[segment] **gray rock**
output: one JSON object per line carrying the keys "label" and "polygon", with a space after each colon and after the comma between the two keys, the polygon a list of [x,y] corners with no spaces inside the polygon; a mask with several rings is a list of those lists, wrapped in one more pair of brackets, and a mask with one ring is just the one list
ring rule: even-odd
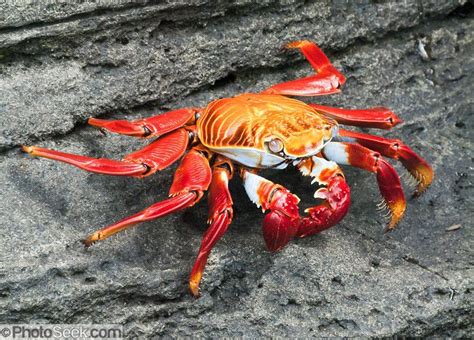
{"label": "gray rock", "polygon": [[[431,1],[350,5],[337,2],[331,6],[300,1],[261,1],[258,6],[243,0],[216,4],[206,1],[124,4],[86,3],[76,7],[37,4],[5,6],[0,14],[0,144],[0,183],[2,188],[0,217],[0,323],[36,322],[59,323],[122,323],[129,336],[383,336],[404,335],[433,336],[472,336],[472,249],[473,193],[472,174],[473,146],[473,25],[471,4]],[[78,241],[92,231],[165,198],[175,167],[143,180],[93,175],[59,163],[24,156],[17,145],[34,142],[46,147],[95,156],[118,158],[147,142],[116,135],[104,136],[84,124],[88,116],[134,119],[177,107],[202,106],[214,98],[261,90],[275,83],[311,74],[311,68],[298,54],[281,51],[284,42],[307,37],[319,42],[348,79],[341,95],[307,99],[334,106],[349,107],[389,106],[406,122],[393,131],[371,132],[402,138],[433,165],[437,178],[428,192],[419,199],[409,199],[405,218],[394,233],[382,235],[383,219],[374,209],[379,197],[372,175],[348,168],[344,169],[352,188],[353,204],[347,217],[336,227],[321,234],[290,243],[283,251],[271,255],[264,248],[261,232],[262,214],[248,200],[237,177],[230,185],[235,203],[235,217],[229,231],[214,249],[205,272],[201,298],[196,300],[187,293],[187,278],[203,234],[207,214],[205,200],[186,212],[143,224],[84,251]],[[309,206],[315,188],[293,170],[279,172],[267,171],[263,174],[293,191]],[[454,224],[462,225],[458,230],[445,231]]]}

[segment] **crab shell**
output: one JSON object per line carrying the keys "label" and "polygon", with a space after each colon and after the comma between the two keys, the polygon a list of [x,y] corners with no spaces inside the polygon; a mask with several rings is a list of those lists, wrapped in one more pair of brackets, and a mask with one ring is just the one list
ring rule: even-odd
{"label": "crab shell", "polygon": [[318,153],[337,133],[338,127],[337,122],[322,115],[317,111],[303,102],[279,95],[243,94],[235,97],[215,100],[208,105],[197,122],[197,130],[200,141],[208,148],[246,166],[256,168],[265,168],[269,167],[282,169],[286,167],[289,161],[312,156]]}

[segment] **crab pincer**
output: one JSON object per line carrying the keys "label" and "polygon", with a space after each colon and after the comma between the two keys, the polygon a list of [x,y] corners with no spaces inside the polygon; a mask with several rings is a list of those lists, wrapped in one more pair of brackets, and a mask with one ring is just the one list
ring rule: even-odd
{"label": "crab pincer", "polygon": [[277,251],[286,245],[296,234],[298,230],[299,218],[299,207],[298,209],[299,198],[280,185],[274,183],[266,179],[248,171],[244,171],[243,174],[244,185],[247,193],[253,202],[264,211],[271,210],[264,218],[263,227],[263,236],[267,246],[270,251]]}
{"label": "crab pincer", "polygon": [[330,162],[318,157],[313,157],[300,162],[297,166],[304,175],[312,176],[319,183],[327,186],[317,190],[314,196],[325,200],[322,204],[306,209],[307,216],[301,217],[299,213],[299,198],[283,187],[253,173],[245,171],[243,175],[245,189],[251,200],[265,211],[270,210],[264,217],[263,228],[263,234],[267,248],[271,251],[277,251],[281,249],[295,237],[303,237],[318,233],[335,225],[344,217],[350,207],[350,190],[340,170],[334,162]]}

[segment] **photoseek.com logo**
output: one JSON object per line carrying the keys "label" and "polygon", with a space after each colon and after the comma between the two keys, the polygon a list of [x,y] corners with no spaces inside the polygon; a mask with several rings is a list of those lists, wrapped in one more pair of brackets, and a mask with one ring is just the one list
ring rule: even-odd
{"label": "photoseek.com logo", "polygon": [[123,339],[123,328],[121,325],[109,324],[98,324],[94,325],[80,324],[13,324],[9,325],[0,325],[0,340],[7,339],[83,339]]}

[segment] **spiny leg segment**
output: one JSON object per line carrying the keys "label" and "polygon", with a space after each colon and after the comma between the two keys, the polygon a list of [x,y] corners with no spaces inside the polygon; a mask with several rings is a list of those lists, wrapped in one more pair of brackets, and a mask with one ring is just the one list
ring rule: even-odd
{"label": "spiny leg segment", "polygon": [[[389,139],[369,134],[340,129],[338,135],[334,140],[353,143],[357,143],[367,148],[378,152],[382,155],[394,159],[399,160],[415,179],[418,183],[415,191],[414,196],[419,196],[428,188],[434,178],[434,173],[430,165],[426,161],[400,140],[396,139]],[[339,124],[373,128],[390,129],[403,121],[388,108],[380,107],[365,109],[343,109],[314,104],[308,104],[325,115],[336,120]]]}

